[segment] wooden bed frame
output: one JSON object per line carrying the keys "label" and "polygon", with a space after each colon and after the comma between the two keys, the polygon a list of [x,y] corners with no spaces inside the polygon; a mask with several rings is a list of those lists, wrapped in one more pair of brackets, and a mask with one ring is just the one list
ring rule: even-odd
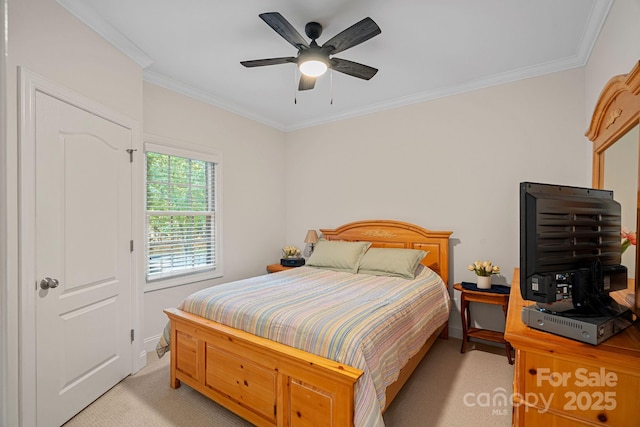
{"label": "wooden bed frame", "polygon": [[[183,382],[213,400],[257,426],[352,426],[354,409],[354,385],[362,373],[361,370],[235,329],[177,309],[166,309],[171,325],[170,364],[171,388],[177,388]],[[432,231],[407,223],[385,220],[352,222],[333,230],[320,229],[326,240],[370,241],[374,247],[413,248],[429,251],[422,263],[435,271],[448,283],[449,231]],[[397,381],[387,388],[387,408],[439,335],[447,339],[447,322],[429,338],[423,347],[403,368]]]}

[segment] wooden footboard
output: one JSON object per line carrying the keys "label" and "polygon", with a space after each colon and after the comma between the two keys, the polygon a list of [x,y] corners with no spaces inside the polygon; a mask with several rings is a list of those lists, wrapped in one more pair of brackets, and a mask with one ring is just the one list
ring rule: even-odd
{"label": "wooden footboard", "polygon": [[[171,387],[176,388],[183,382],[257,426],[352,426],[354,414],[354,385],[362,374],[361,370],[220,324],[177,309],[166,309],[171,322]],[[385,220],[353,222],[332,230],[321,230],[327,240],[365,241],[372,242],[373,247],[420,249],[428,252],[422,263],[440,275],[446,285],[448,281],[448,247],[449,231],[432,231],[407,223]],[[447,337],[447,326],[446,322],[427,341],[423,347],[403,368],[397,381],[387,388],[386,409],[438,336]]]}
{"label": "wooden footboard", "polygon": [[164,312],[169,316],[171,323],[171,384],[173,388],[179,387],[181,381],[257,426],[353,426],[354,396],[353,386],[363,371],[235,329],[176,309],[168,309]]}
{"label": "wooden footboard", "polygon": [[[177,388],[183,382],[250,422],[258,426],[352,426],[354,409],[354,385],[362,374],[361,370],[220,324],[180,310],[172,308],[164,310],[171,322],[171,352],[170,383],[172,388]],[[387,388],[387,408],[438,337],[446,338],[447,323],[430,337],[422,348],[401,371],[399,379]]]}

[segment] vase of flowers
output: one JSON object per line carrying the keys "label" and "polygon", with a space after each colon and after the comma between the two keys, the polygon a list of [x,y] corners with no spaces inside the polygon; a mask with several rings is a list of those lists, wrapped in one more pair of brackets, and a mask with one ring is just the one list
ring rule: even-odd
{"label": "vase of flowers", "polygon": [[624,253],[627,248],[632,245],[636,246],[637,240],[637,236],[636,232],[629,232],[625,229],[623,228],[621,232],[621,236],[622,240],[621,245],[621,253]]}
{"label": "vase of flowers", "polygon": [[297,247],[293,246],[287,246],[282,249],[283,258],[296,258],[300,257],[301,252],[300,251]]}
{"label": "vase of flowers", "polygon": [[491,289],[491,275],[500,273],[500,269],[497,265],[493,265],[492,262],[488,261],[480,262],[482,261],[475,261],[474,263],[469,265],[468,268],[469,271],[473,271],[476,275],[477,283],[477,287],[480,289]]}

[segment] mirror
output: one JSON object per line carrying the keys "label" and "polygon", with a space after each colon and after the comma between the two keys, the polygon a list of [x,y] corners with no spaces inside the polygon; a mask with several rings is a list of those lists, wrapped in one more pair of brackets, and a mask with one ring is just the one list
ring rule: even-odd
{"label": "mirror", "polygon": [[[637,61],[629,74],[615,76],[606,84],[599,98],[586,136],[593,142],[593,187],[613,190],[615,199],[622,205],[622,226],[629,231],[638,231],[640,222],[640,207],[638,197],[640,190],[640,124],[640,61]],[[640,313],[640,284],[638,268],[640,253],[635,246],[631,246],[624,252],[621,263],[628,268],[630,297],[628,300],[635,308],[636,313]]]}
{"label": "mirror", "polygon": [[[622,227],[631,233],[637,231],[636,225],[637,221],[637,197],[638,191],[637,180],[633,178],[638,176],[638,159],[640,155],[640,126],[637,125],[604,151],[604,159],[602,188],[613,190],[615,200],[621,204],[622,222]],[[636,246],[631,245],[623,252],[621,264],[627,267],[629,274],[629,282],[630,290],[634,289],[634,281],[633,277],[636,270]]]}

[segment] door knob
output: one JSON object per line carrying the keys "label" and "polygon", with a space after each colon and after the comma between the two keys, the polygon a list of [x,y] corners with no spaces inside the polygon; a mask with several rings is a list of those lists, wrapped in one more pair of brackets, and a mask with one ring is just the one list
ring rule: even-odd
{"label": "door knob", "polygon": [[60,282],[56,279],[52,279],[48,277],[45,278],[40,281],[40,285],[41,289],[46,289],[53,288],[51,289],[58,287],[59,283]]}

